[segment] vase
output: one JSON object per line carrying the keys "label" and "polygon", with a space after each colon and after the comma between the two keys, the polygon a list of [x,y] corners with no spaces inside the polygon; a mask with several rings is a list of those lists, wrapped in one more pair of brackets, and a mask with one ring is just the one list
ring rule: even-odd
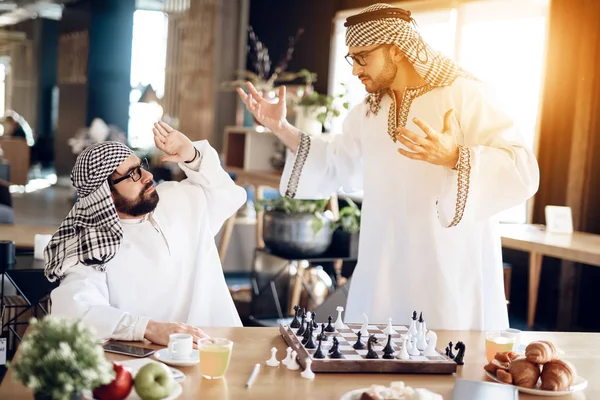
{"label": "vase", "polygon": [[[44,393],[36,392],[34,394],[34,400],[54,400],[52,396]],[[82,397],[82,395],[77,393],[73,393],[71,396],[71,400],[80,400]]]}

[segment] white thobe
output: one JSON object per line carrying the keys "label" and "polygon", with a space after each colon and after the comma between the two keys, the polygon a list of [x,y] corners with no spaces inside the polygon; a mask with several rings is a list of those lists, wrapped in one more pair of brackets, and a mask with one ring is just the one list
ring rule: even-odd
{"label": "white thobe", "polygon": [[499,212],[522,203],[536,192],[539,184],[539,169],[534,154],[526,146],[510,118],[499,109],[486,93],[483,84],[477,81],[459,77],[449,86],[420,91],[413,89],[413,98],[400,105],[400,116],[404,111],[406,128],[420,135],[426,136],[412,121],[417,116],[439,132],[443,126],[443,117],[447,110],[454,109],[453,123],[456,141],[471,151],[471,167],[469,191],[463,218],[456,227],[445,228],[454,217],[457,200],[457,171],[406,157],[396,151],[402,144],[393,142],[387,132],[388,112],[396,103],[390,96],[384,96],[378,114],[367,115],[368,106],[363,103],[351,110],[343,125],[343,133],[329,142],[313,137],[305,162],[291,154],[286,163],[280,189],[283,195],[296,179],[291,179],[295,162],[300,173],[295,198],[308,199],[325,198],[342,188],[347,192],[364,190],[358,261],[351,280],[345,315],[345,322],[360,322],[364,312],[372,323],[385,323],[390,316],[396,323],[407,324],[413,311],[423,312],[428,328],[450,330],[481,330],[506,328],[509,324],[504,292],[501,247],[497,218]]}
{"label": "white thobe", "polygon": [[57,288],[52,293],[52,314],[74,319],[81,318],[83,322],[95,329],[100,337],[124,340],[142,340],[149,320],[181,322],[196,326],[241,326],[241,321],[226,284],[214,238],[225,220],[235,213],[246,201],[245,189],[236,185],[222,168],[216,151],[205,141],[194,142],[202,157],[191,164],[179,164],[188,177],[181,182],[165,182],[156,187],[159,199],[156,209],[141,219],[121,220],[124,235],[117,255],[107,263],[105,272],[100,272],[91,267],[80,264],[69,269]]}

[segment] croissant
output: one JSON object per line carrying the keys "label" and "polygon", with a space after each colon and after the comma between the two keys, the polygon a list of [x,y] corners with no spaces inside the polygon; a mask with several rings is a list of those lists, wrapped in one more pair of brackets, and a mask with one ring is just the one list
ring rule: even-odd
{"label": "croissant", "polygon": [[508,352],[496,353],[496,354],[494,358],[499,361],[503,363],[509,363],[515,359],[519,357],[519,354],[511,351],[512,352]]}
{"label": "croissant", "polygon": [[548,362],[557,358],[557,352],[556,348],[552,342],[546,341],[536,341],[531,343],[526,347],[525,356],[528,361],[539,364],[544,364]]}
{"label": "croissant", "polygon": [[513,379],[511,374],[501,369],[498,369],[496,373],[496,377],[501,381],[505,383],[511,384],[513,383]]}
{"label": "croissant", "polygon": [[535,387],[540,376],[540,369],[538,365],[529,361],[524,358],[520,358],[513,361],[510,365],[509,371],[512,376],[513,384],[518,386],[527,388],[531,388]]}
{"label": "croissant", "polygon": [[495,375],[497,370],[501,369],[505,371],[509,371],[510,363],[506,362],[501,362],[496,359],[495,359],[491,361],[491,362],[484,366],[484,370],[491,373]]}
{"label": "croissant", "polygon": [[565,361],[557,359],[544,364],[541,375],[541,390],[558,391],[562,391],[568,388],[572,383],[576,374],[574,367],[569,363]]}

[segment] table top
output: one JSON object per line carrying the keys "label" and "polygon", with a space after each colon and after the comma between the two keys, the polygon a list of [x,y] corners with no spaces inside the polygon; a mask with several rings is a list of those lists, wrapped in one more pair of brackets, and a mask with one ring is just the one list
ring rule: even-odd
{"label": "table top", "polygon": [[52,235],[57,231],[58,227],[54,226],[41,226],[19,225],[0,225],[0,240],[13,240],[17,249],[26,250],[33,250],[35,245],[35,234],[47,234]]}
{"label": "table top", "polygon": [[554,233],[545,231],[543,226],[527,224],[500,224],[500,232],[502,239],[502,246],[508,248],[537,253],[562,259],[591,265],[600,266],[600,235],[581,232],[573,232],[572,234]]}
{"label": "table top", "polygon": [[[465,365],[459,366],[456,375],[356,374],[320,373],[313,381],[300,378],[300,370],[291,371],[283,367],[266,367],[265,362],[270,356],[270,348],[278,348],[277,357],[280,361],[285,355],[286,345],[277,328],[253,328],[204,328],[205,332],[214,337],[226,337],[234,341],[230,367],[224,379],[216,380],[202,379],[198,366],[178,368],[186,374],[183,384],[183,393],[180,399],[208,398],[213,399],[275,399],[279,398],[304,400],[309,399],[338,399],[346,392],[376,384],[388,385],[394,381],[403,381],[414,388],[423,387],[442,395],[444,399],[451,399],[455,380],[459,378],[481,381],[487,379],[483,370],[486,361],[483,332],[474,331],[464,332],[438,331],[438,348],[449,341],[462,341],[466,344]],[[522,344],[535,340],[551,340],[564,354],[561,358],[572,362],[580,375],[590,382],[583,393],[562,397],[560,399],[600,399],[600,380],[594,378],[600,376],[600,333],[523,332],[520,339]],[[10,369],[0,386],[0,398],[15,399],[32,399],[31,392],[14,381]],[[256,363],[261,363],[261,370],[253,386],[246,390],[245,385]],[[109,360],[125,360],[130,358],[126,356],[106,353]],[[539,397],[520,393],[519,399],[538,399]],[[134,344],[158,349],[162,347],[139,342]]]}

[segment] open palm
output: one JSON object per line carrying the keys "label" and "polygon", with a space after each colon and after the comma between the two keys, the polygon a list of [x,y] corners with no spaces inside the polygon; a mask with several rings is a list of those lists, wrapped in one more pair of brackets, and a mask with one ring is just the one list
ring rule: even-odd
{"label": "open palm", "polygon": [[240,87],[236,90],[248,109],[256,119],[260,123],[272,131],[276,131],[281,128],[286,119],[287,112],[286,107],[286,91],[285,86],[280,86],[277,102],[270,102],[263,97],[250,82],[246,82],[250,93],[246,94]]}

